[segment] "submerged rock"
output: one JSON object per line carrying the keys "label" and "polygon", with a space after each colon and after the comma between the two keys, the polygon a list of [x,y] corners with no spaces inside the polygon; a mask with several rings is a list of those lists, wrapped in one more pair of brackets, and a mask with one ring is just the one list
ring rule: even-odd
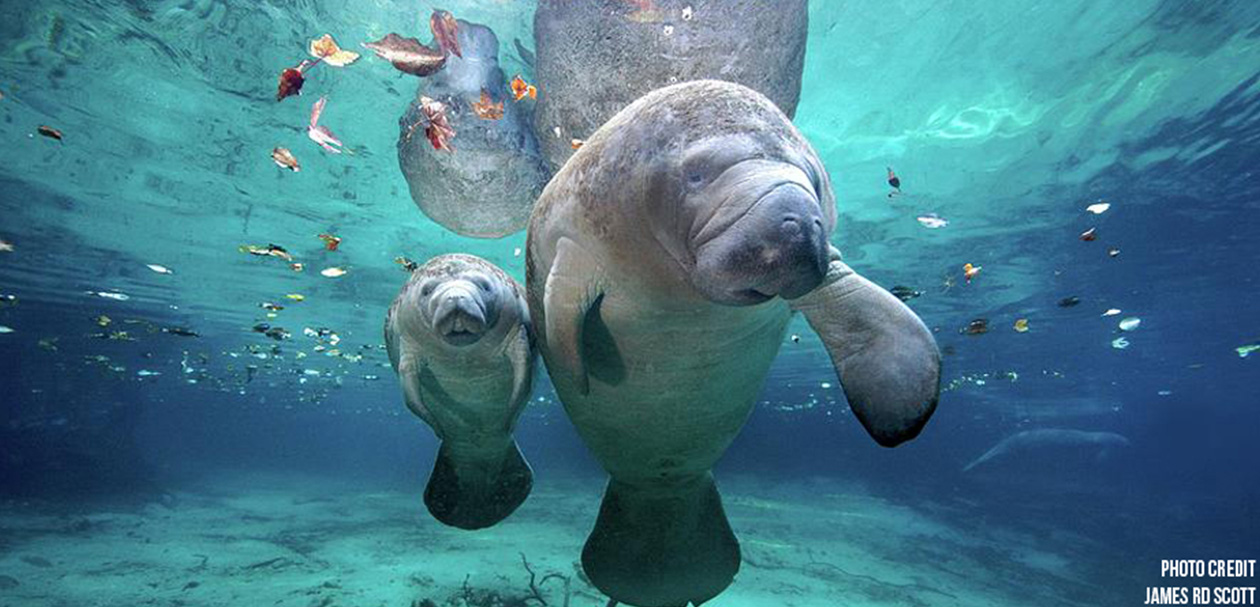
{"label": "submerged rock", "polygon": [[573,154],[572,139],[585,139],[609,118],[643,94],[670,84],[691,80],[718,79],[742,84],[765,95],[791,118],[799,99],[808,25],[806,0],[782,0],[774,2],[730,2],[726,0],[657,0],[630,2],[623,0],[549,0],[540,3],[535,13],[536,78],[539,89],[536,131],[548,161],[557,169]]}
{"label": "submerged rock", "polygon": [[[498,65],[498,39],[488,27],[459,20],[458,38],[463,57],[449,56],[444,70],[422,81],[415,99],[402,119],[398,149],[400,166],[414,202],[428,217],[444,227],[464,236],[491,238],[501,237],[524,229],[534,203],[550,176],[534,135],[526,105],[513,102],[507,88],[507,78]],[[427,97],[446,106],[446,118],[456,134],[449,140],[450,150],[437,150],[424,132],[429,122],[422,111],[420,97]],[[473,105],[482,101],[483,90],[493,104],[503,103],[502,118],[486,119],[478,116]]]}

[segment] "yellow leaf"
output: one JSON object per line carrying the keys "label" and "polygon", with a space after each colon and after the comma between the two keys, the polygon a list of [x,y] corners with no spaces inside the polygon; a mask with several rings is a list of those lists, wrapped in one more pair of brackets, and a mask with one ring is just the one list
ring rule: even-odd
{"label": "yellow leaf", "polygon": [[342,67],[355,61],[360,57],[358,53],[341,49],[328,33],[320,38],[310,41],[309,51],[312,56],[323,59],[324,63],[336,67]]}

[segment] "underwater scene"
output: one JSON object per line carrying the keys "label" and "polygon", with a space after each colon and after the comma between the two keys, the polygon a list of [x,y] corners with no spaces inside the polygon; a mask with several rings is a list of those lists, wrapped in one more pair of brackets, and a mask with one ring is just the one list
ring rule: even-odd
{"label": "underwater scene", "polygon": [[1254,605],[1260,538],[1260,3],[1251,1],[653,0],[0,0],[0,606],[538,607]]}

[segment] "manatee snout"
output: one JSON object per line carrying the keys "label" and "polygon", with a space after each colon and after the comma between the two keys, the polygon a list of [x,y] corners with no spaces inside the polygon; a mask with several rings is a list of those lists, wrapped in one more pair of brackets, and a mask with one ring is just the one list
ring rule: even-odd
{"label": "manatee snout", "polygon": [[465,346],[473,344],[480,340],[492,323],[492,312],[478,286],[472,282],[461,280],[445,284],[433,297],[434,312],[432,316],[434,329],[446,343],[455,346]]}
{"label": "manatee snout", "polygon": [[826,274],[829,251],[826,223],[816,196],[798,183],[785,183],[775,187],[758,199],[747,212],[720,234],[702,245],[697,251],[696,282],[701,291],[717,302],[733,305],[759,304],[776,296],[788,299],[796,298],[817,288]]}

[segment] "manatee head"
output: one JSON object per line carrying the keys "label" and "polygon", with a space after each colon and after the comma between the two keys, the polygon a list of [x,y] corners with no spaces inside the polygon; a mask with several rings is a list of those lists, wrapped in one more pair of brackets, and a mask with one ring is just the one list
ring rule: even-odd
{"label": "manatee head", "polygon": [[511,324],[518,317],[518,297],[508,278],[491,265],[477,258],[464,255],[447,255],[434,258],[414,272],[408,291],[404,314],[399,317],[405,324],[405,330],[427,332],[449,346],[459,348],[473,346],[491,334],[502,333],[502,327]]}
{"label": "manatee head", "polygon": [[764,96],[739,84],[715,81],[695,81],[662,88],[644,97],[627,109],[638,125],[651,125],[652,132],[644,138],[655,148],[640,183],[651,190],[644,193],[646,218],[656,238],[685,271],[692,286],[706,299],[725,305],[754,305],[776,297],[796,298],[818,287],[827,269],[830,236],[836,224],[835,202],[828,176],[815,152],[782,112]]}

